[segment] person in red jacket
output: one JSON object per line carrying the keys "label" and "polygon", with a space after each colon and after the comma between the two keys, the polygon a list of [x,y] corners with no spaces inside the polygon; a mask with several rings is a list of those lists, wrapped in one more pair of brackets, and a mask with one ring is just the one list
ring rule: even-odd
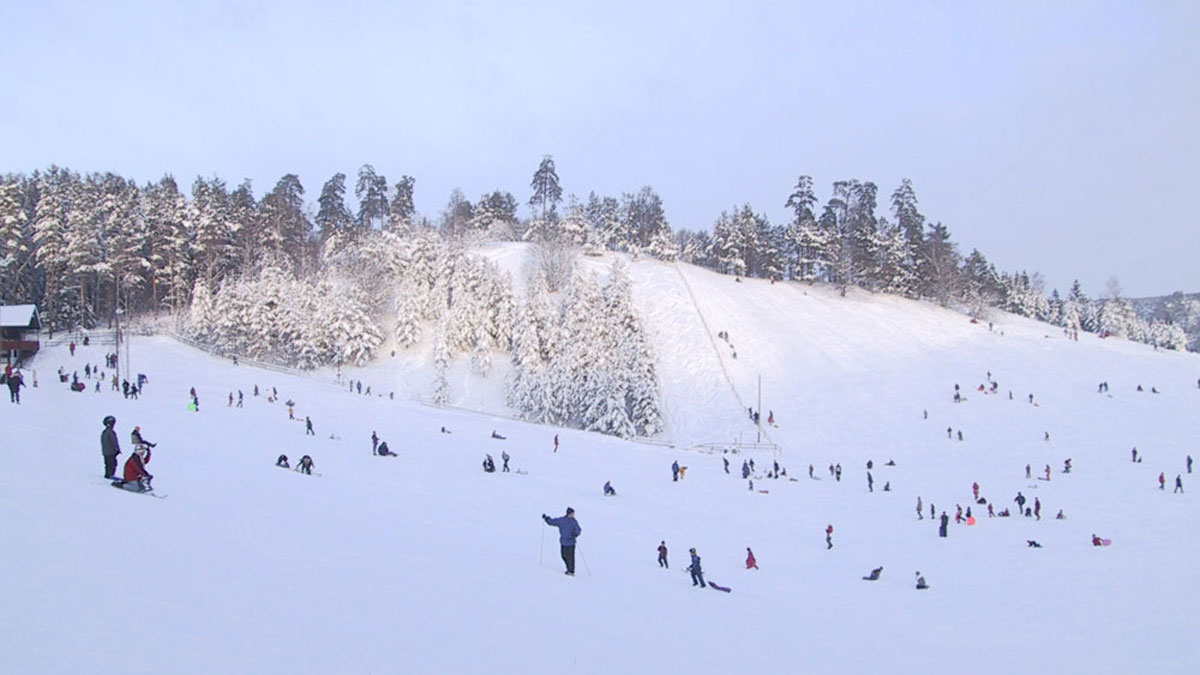
{"label": "person in red jacket", "polygon": [[153,490],[150,483],[153,477],[144,466],[150,461],[151,453],[147,446],[143,445],[137,448],[126,461],[124,468],[124,480],[119,486],[131,491],[142,492]]}
{"label": "person in red jacket", "polygon": [[757,565],[755,557],[751,549],[747,547],[746,569],[759,569]]}

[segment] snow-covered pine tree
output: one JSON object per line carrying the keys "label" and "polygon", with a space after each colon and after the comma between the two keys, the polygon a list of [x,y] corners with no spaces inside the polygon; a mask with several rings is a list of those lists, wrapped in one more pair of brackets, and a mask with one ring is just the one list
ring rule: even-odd
{"label": "snow-covered pine tree", "polygon": [[433,403],[440,406],[448,405],[451,401],[448,378],[448,370],[451,357],[445,335],[446,329],[444,323],[439,325],[435,331],[432,346],[432,358],[435,369]]}
{"label": "snow-covered pine tree", "polygon": [[359,169],[355,190],[355,194],[359,201],[359,210],[357,215],[356,226],[361,230],[371,230],[377,223],[380,227],[387,222],[390,206],[387,196],[387,182],[384,176],[376,174],[374,167],[370,164],[365,164]]}

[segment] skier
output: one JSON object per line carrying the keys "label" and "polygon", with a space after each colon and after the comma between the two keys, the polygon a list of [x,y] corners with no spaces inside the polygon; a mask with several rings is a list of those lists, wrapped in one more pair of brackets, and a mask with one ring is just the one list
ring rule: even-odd
{"label": "skier", "polygon": [[295,470],[311,476],[314,465],[312,458],[306,454],[300,460]]}
{"label": "skier", "polygon": [[868,576],[862,578],[866,580],[874,581],[879,579],[883,569],[882,566],[873,569]]}
{"label": "skier", "polygon": [[611,485],[611,481],[606,481],[603,487],[603,494],[606,496],[615,496],[616,494],[615,489]]}
{"label": "skier", "polygon": [[1182,476],[1177,474],[1175,481],[1175,487],[1173,493],[1183,492],[1181,477]]}
{"label": "skier", "polygon": [[113,485],[135,492],[145,492],[153,490],[150,483],[153,477],[145,468],[145,464],[150,461],[150,450],[144,444],[135,448],[135,449],[124,465],[123,480],[113,482]]}
{"label": "skier", "polygon": [[10,391],[10,402],[18,404],[20,403],[20,394],[19,390],[21,386],[24,386],[23,378],[20,371],[15,371],[6,378],[8,387]]}
{"label": "skier", "polygon": [[756,559],[750,547],[747,547],[746,569],[759,569],[756,562]]}
{"label": "skier", "polygon": [[121,452],[117,436],[114,429],[116,421],[114,416],[108,415],[103,420],[104,429],[100,438],[105,468],[105,478],[110,480],[116,478],[115,474],[117,465],[117,457]]}
{"label": "skier", "polygon": [[667,556],[668,554],[668,550],[665,544],[665,540],[660,542],[660,546],[657,548],[658,554],[657,560],[660,567],[669,569],[669,565]]}
{"label": "skier", "polygon": [[832,538],[833,528],[830,523],[825,530],[827,546],[827,550],[832,549]]}
{"label": "skier", "polygon": [[506,451],[502,451],[502,472],[508,472],[510,471],[508,463],[509,463],[510,457]]}
{"label": "skier", "polygon": [[135,426],[131,434],[131,439],[134,449],[141,446],[146,446],[150,448],[156,447],[156,443],[150,442],[144,439],[140,433],[140,426]]}
{"label": "skier", "polygon": [[677,482],[679,479],[679,465],[677,461],[673,461],[671,467],[673,475],[673,482]]}
{"label": "skier", "polygon": [[706,586],[703,577],[701,565],[701,560],[695,548],[689,548],[691,563],[688,569],[691,575],[693,586],[698,586],[702,588]]}
{"label": "skier", "polygon": [[376,432],[376,431],[373,430],[371,436],[373,456],[378,454],[379,439]]}
{"label": "skier", "polygon": [[391,452],[386,442],[381,442],[377,450],[378,456],[397,456],[395,452]]}
{"label": "skier", "polygon": [[281,454],[277,459],[276,466],[284,468],[290,468],[288,460],[286,454]]}
{"label": "skier", "polygon": [[915,577],[916,575],[916,586],[915,586],[917,590],[924,590],[929,588],[924,577],[923,577],[919,571],[917,571]]}
{"label": "skier", "polygon": [[574,508],[568,507],[563,517],[551,518],[547,514],[542,514],[542,518],[547,524],[558,528],[561,552],[561,556],[566,566],[566,575],[575,576],[575,553],[576,539],[581,533],[581,528],[574,515]]}
{"label": "skier", "polygon": [[306,428],[306,435],[315,435],[310,417],[306,416],[305,418]]}

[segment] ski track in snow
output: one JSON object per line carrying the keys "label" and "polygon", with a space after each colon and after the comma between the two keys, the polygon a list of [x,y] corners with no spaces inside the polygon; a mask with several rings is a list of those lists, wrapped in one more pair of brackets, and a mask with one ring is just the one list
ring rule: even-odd
{"label": "ski track in snow", "polygon": [[[998,313],[993,331],[945,309],[883,296],[720,275],[645,259],[630,264],[635,297],[658,356],[669,447],[514,422],[503,405],[504,363],[486,380],[470,379],[463,358],[450,377],[456,404],[488,413],[426,407],[411,400],[432,390],[427,345],[344,373],[374,387],[372,397],[351,393],[326,370],[300,377],[234,365],[163,337],[135,337],[130,366],[151,378],[140,401],[125,400],[115,391],[72,393],[53,374],[103,362],[104,346],[46,348],[33,363],[39,386],[23,390],[21,406],[0,402],[7,442],[0,472],[7,544],[0,563],[0,673],[563,673],[1194,672],[1197,663],[1198,511],[1184,456],[1200,457],[1200,358],[1087,334],[1070,342],[1054,327]],[[114,413],[125,460],[133,424],[158,445],[149,468],[168,500],[140,499],[114,491],[101,477],[100,419]],[[730,455],[732,475],[722,472],[721,457],[685,447],[756,436],[739,399],[754,406],[760,375],[764,402],[780,426],[766,431],[782,452],[753,454],[760,474],[775,457],[797,481],[757,478],[752,493],[738,472],[744,455]],[[972,481],[997,508],[1012,507],[1016,491],[1041,499],[1043,519],[990,519],[976,505],[977,526],[954,525],[942,540],[927,510],[970,506]],[[563,576],[556,535],[538,516],[559,514],[573,505],[582,526],[575,579]],[[684,570],[693,545],[702,556],[705,576],[734,592],[696,591]],[[278,453],[314,456],[318,478],[272,466]],[[525,475],[481,472],[480,460],[506,450]],[[488,252],[518,279],[523,247],[508,245]],[[296,402],[297,422],[264,397],[271,385]],[[400,456],[379,459],[369,453],[372,429]],[[665,538],[672,569],[658,569],[655,548]],[[976,392],[989,370],[999,383],[999,395]],[[690,467],[683,482],[671,482],[671,461]],[[745,547],[753,547],[761,570],[744,570]],[[867,493],[865,461],[874,460],[875,493]],[[1052,481],[1026,480],[1025,464],[1038,476],[1050,464]],[[226,406],[228,392],[245,395],[244,409]],[[1102,550],[1089,545],[1092,532],[1115,542]],[[200,411],[186,410],[191,386],[199,391]],[[1186,494],[1171,494],[1175,474],[1183,473]],[[882,564],[883,578],[870,584],[860,578]],[[825,525],[834,524],[834,550],[825,550]],[[933,588],[912,590],[919,569]],[[840,483],[827,474],[834,461],[845,469]],[[305,415],[312,416],[317,436],[304,436]],[[946,439],[946,427],[964,431],[964,441]],[[604,275],[608,259],[586,263]],[[968,400],[952,402],[955,382]],[[600,495],[610,479],[619,496]],[[914,516],[920,494],[927,518]],[[1146,460],[1129,462],[1135,444]],[[729,332],[733,350],[714,332]]]}

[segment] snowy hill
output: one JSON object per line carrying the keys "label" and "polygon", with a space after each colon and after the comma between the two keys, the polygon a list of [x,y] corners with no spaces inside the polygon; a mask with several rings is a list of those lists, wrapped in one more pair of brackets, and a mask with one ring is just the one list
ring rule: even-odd
{"label": "snowy hill", "polygon": [[[101,363],[111,345],[45,348],[33,364],[39,387],[22,390],[22,404],[0,404],[6,451],[0,466],[0,507],[8,514],[2,590],[0,671],[18,673],[470,673],[989,672],[1191,673],[1200,654],[1195,598],[1200,516],[1184,457],[1200,455],[1200,357],[1086,335],[1072,342],[1050,327],[1000,314],[991,327],[924,304],[797,285],[734,279],[683,266],[640,260],[631,265],[636,299],[656,348],[671,447],[636,443],[379,396],[393,385],[429,386],[420,358],[402,354],[346,376],[377,383],[372,396],[354,394],[326,373],[302,377],[234,365],[163,337],[135,338],[130,353],[131,371],[151,378],[139,401],[110,390],[71,392],[53,374]],[[116,491],[101,478],[100,419],[115,414],[125,460],[133,424],[159,445],[149,466],[163,500]],[[781,454],[729,455],[731,475],[723,471],[722,455],[685,447],[755,436],[744,408],[755,405],[761,375],[764,414],[773,410],[778,426],[765,429]],[[539,519],[575,507],[581,526],[577,577],[564,577],[555,532]],[[972,482],[1001,510],[1020,492],[1041,502],[1043,518],[990,518],[972,501]],[[690,546],[701,554],[706,577],[734,589],[730,594],[694,589],[684,570]],[[454,381],[459,403],[479,404],[500,387],[463,378]],[[319,476],[304,476],[272,466],[279,453],[313,456]],[[315,437],[264,394],[273,387],[314,423]],[[479,461],[504,450],[520,473],[484,474]],[[952,516],[948,538],[938,538],[929,504]],[[954,524],[954,505],[973,506],[977,525]],[[372,429],[400,456],[371,456]],[[752,492],[738,470],[750,456],[758,466]],[[761,475],[776,458],[796,481]],[[670,571],[654,563],[660,539],[670,547]],[[746,547],[753,548],[761,570],[744,570]],[[688,467],[684,480],[671,481],[672,460]],[[1051,481],[1025,477],[1027,463],[1035,476],[1050,464]],[[991,372],[998,394],[976,391]],[[186,408],[193,385],[202,403],[196,413]],[[1114,540],[1111,547],[1091,547],[1092,533]],[[865,463],[873,460],[874,492],[868,492]],[[933,588],[913,590],[917,569]],[[841,482],[828,475],[834,462],[845,469]],[[834,547],[827,551],[823,531],[831,523]],[[860,578],[882,564],[879,582]],[[1188,492],[1171,493],[1176,473]],[[226,405],[241,389],[245,407]],[[609,479],[619,496],[600,495]],[[1135,444],[1145,462],[1129,462]],[[956,382],[967,400],[952,401]]]}

